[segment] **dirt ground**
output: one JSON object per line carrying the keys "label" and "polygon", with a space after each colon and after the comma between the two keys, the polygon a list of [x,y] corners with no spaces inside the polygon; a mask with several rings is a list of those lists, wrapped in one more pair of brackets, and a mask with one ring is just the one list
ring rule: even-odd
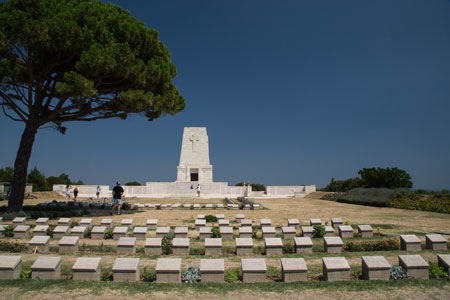
{"label": "dirt ground", "polygon": [[[347,204],[321,200],[312,197],[299,199],[271,199],[257,200],[265,209],[255,211],[215,210],[150,210],[126,211],[121,215],[110,216],[108,211],[96,211],[88,217],[93,219],[93,225],[99,225],[102,218],[112,218],[116,226],[125,218],[132,218],[135,226],[145,226],[147,218],[158,218],[158,226],[190,226],[191,248],[203,247],[203,241],[196,240],[198,234],[194,229],[194,220],[198,214],[214,214],[223,213],[231,222],[236,236],[238,224],[234,222],[236,213],[243,213],[247,219],[252,219],[255,225],[259,224],[259,220],[265,218],[271,219],[273,226],[277,227],[277,232],[281,232],[279,226],[287,226],[287,218],[299,218],[301,225],[309,225],[309,218],[319,218],[324,222],[330,222],[331,217],[339,217],[353,225],[362,224],[371,224],[374,229],[378,228],[386,236],[381,238],[397,238],[401,234],[417,234],[424,244],[424,233],[441,233],[448,239],[450,235],[450,216],[445,214],[388,208],[380,208]],[[381,284],[379,288],[366,289],[358,281],[358,287],[321,288],[305,286],[300,289],[288,286],[284,288],[283,283],[275,282],[276,288],[256,289],[251,288],[234,290],[233,284],[225,284],[223,293],[210,292],[206,289],[176,289],[161,291],[152,291],[151,298],[185,299],[190,296],[215,299],[220,298],[235,299],[245,297],[249,299],[270,299],[281,297],[288,299],[310,298],[315,299],[376,299],[450,299],[450,281],[446,281],[426,288],[412,284],[405,284],[398,288],[387,288]],[[84,299],[144,299],[149,297],[147,292],[136,292],[131,295],[121,289],[102,290],[99,294],[92,288],[65,291],[62,287],[36,291],[2,284],[0,288],[0,299],[23,299],[27,298],[52,299],[75,298]],[[353,277],[361,273],[361,255],[383,255],[392,264],[398,265],[398,255],[406,253],[400,251],[364,252],[345,252],[340,255],[332,255],[319,252],[305,255],[283,255],[283,257],[304,257],[307,263],[309,280],[314,282],[321,275],[322,256],[345,256],[352,268]],[[118,255],[114,253],[107,253],[83,251],[76,255],[62,255],[64,267],[69,268],[79,256],[102,256],[102,268],[111,267]],[[223,199],[132,199],[129,203],[203,203],[223,203]],[[278,281],[280,276],[280,256],[267,256],[257,253],[252,256],[265,258],[267,266],[278,270],[268,282]],[[38,199],[26,200],[25,205],[64,199],[53,193],[37,193]],[[231,253],[223,254],[225,261],[225,269],[240,268],[241,258]],[[437,263],[436,253],[450,254],[450,251],[434,251],[424,250],[419,253],[425,260]],[[117,245],[117,240],[98,240],[82,239],[80,244],[91,245]],[[157,259],[146,257],[142,252],[135,255],[141,258],[141,266],[154,267]],[[192,263],[199,264],[201,255],[183,257],[183,269]],[[24,264],[30,265],[36,258],[35,254],[22,253]],[[223,246],[231,248],[235,245],[233,240],[223,240]],[[264,246],[263,240],[255,240],[255,246]],[[144,241],[137,240],[137,247],[143,247]],[[148,237],[155,237],[155,231],[149,231]],[[58,240],[51,240],[51,246],[57,246]],[[0,252],[0,255],[14,255],[14,253]],[[314,244],[321,245],[321,240],[315,239]],[[78,223],[82,218],[71,218]],[[49,224],[56,224],[56,220],[51,220]],[[48,255],[59,255],[55,252]],[[10,223],[4,220],[3,224]]]}

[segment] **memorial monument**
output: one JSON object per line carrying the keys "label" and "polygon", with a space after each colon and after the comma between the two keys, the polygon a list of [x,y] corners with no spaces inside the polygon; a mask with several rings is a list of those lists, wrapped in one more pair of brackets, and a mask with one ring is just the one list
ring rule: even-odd
{"label": "memorial monument", "polygon": [[[179,164],[177,168],[177,178],[175,182],[147,182],[145,186],[123,186],[126,197],[147,198],[196,197],[196,185],[201,184],[201,198],[213,198],[236,197],[247,196],[251,198],[274,198],[303,197],[312,192],[316,191],[315,185],[288,186],[266,186],[266,192],[255,192],[251,191],[251,187],[235,186],[229,186],[227,182],[213,182],[213,168],[210,162],[209,153],[209,139],[207,133],[206,127],[185,127],[183,131]],[[95,197],[97,185],[78,185],[79,197]],[[100,186],[101,192],[100,197],[111,197],[111,186]],[[65,185],[54,185],[53,190],[63,194],[65,193]]]}
{"label": "memorial monument", "polygon": [[209,144],[207,132],[205,127],[185,127],[183,133],[180,160],[177,170],[177,182],[189,182],[208,183],[213,182],[212,167],[209,158]]}

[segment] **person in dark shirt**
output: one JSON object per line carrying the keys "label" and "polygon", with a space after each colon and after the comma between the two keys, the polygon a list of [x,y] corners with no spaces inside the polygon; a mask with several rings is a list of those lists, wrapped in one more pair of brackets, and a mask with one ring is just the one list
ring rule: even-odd
{"label": "person in dark shirt", "polygon": [[121,213],[121,207],[122,199],[121,199],[124,192],[123,188],[120,186],[120,182],[118,181],[117,181],[115,186],[112,191],[113,195],[113,202],[114,200],[113,206],[111,209],[110,214],[113,215],[113,212],[116,207],[117,207],[118,213],[119,216]]}

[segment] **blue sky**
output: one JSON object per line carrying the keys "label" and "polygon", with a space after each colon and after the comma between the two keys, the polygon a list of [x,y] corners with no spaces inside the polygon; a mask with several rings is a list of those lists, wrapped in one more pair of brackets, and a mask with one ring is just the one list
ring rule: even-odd
{"label": "blue sky", "polygon": [[[111,1],[130,11],[132,15],[160,33],[160,37],[172,54],[172,59],[179,72],[175,83],[187,101],[186,110],[174,116],[166,116],[151,123],[140,117],[132,117],[126,120],[103,120],[90,123],[68,122],[66,136],[48,129],[38,132],[29,167],[36,166],[48,176],[69,173],[72,179],[82,179],[85,183],[113,185],[115,181],[175,181],[183,126],[207,126],[210,144],[210,155],[215,181],[226,181],[232,184],[243,180],[271,185],[315,184],[319,187],[325,186],[331,178],[340,179],[357,176],[357,171],[365,167],[398,167],[411,173],[415,188],[441,189],[450,187],[450,125],[448,120],[450,109],[450,5],[448,0],[309,1]],[[2,142],[0,149],[0,167],[13,165],[23,125],[9,120],[2,115],[0,119]]]}

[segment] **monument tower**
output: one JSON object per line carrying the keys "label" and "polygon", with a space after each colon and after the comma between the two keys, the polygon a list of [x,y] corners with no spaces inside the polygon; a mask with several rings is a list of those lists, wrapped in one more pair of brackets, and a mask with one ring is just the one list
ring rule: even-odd
{"label": "monument tower", "polygon": [[177,182],[188,182],[209,183],[213,182],[212,169],[209,158],[209,142],[206,127],[185,127],[183,133],[182,144],[179,164],[177,168]]}

